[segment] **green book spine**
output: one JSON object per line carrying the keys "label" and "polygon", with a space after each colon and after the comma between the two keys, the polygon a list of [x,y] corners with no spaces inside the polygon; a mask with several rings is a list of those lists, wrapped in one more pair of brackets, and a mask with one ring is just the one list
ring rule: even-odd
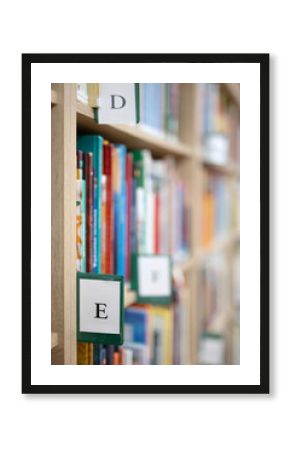
{"label": "green book spine", "polygon": [[136,206],[137,238],[137,249],[138,253],[146,253],[146,203],[145,180],[145,150],[135,150],[133,153],[133,169],[134,177],[136,181]]}

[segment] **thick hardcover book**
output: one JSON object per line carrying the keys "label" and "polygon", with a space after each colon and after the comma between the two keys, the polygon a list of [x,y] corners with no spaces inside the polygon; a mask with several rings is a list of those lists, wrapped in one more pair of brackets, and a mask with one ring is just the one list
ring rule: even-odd
{"label": "thick hardcover book", "polygon": [[102,231],[103,235],[103,240],[105,247],[102,252],[102,257],[103,267],[104,273],[110,274],[114,274],[114,221],[113,198],[113,180],[112,176],[113,154],[113,146],[106,141],[104,142],[103,157],[103,180],[105,184],[105,195],[103,199],[104,202],[103,209],[105,216],[103,222],[104,226]]}
{"label": "thick hardcover book", "polygon": [[85,365],[89,364],[89,343],[79,342],[77,344],[77,364],[80,365]]}
{"label": "thick hardcover book", "polygon": [[85,168],[86,190],[86,272],[93,272],[93,187],[94,189],[93,182],[93,157],[92,153],[85,153]]}
{"label": "thick hardcover book", "polygon": [[114,345],[107,345],[106,348],[106,364],[109,365],[113,365],[114,363],[114,352],[115,348]]}
{"label": "thick hardcover book", "polygon": [[77,215],[76,219],[77,227],[77,270],[84,272],[86,271],[86,250],[85,246],[86,236],[86,187],[84,169],[84,155],[82,151],[78,150],[77,153],[77,172],[76,170],[77,178],[77,190],[76,197]]}
{"label": "thick hardcover book", "polygon": [[82,205],[82,181],[84,180],[77,179],[76,184],[76,258],[77,256],[76,263],[76,270],[78,271],[82,271],[82,209],[81,211]]}
{"label": "thick hardcover book", "polygon": [[94,174],[93,195],[93,225],[92,229],[93,235],[93,266],[92,271],[97,273],[101,272],[101,237],[102,215],[102,196],[101,191],[102,185],[103,145],[103,137],[96,135],[78,135],[78,148],[84,152],[93,154],[93,170]]}
{"label": "thick hardcover book", "polygon": [[151,311],[151,331],[152,333],[151,342],[153,342],[153,347],[151,351],[152,359],[152,364],[172,364],[173,350],[173,318],[172,309],[167,307],[156,306],[152,306]]}

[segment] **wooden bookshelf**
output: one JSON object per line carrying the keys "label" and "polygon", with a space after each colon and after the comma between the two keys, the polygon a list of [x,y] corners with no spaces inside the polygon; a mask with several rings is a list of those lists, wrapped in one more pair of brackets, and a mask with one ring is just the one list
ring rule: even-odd
{"label": "wooden bookshelf", "polygon": [[144,148],[150,149],[154,155],[158,156],[171,155],[178,157],[192,157],[192,148],[180,142],[174,141],[161,137],[156,134],[151,134],[140,126],[118,125],[99,125],[95,122],[92,108],[77,101],[77,118],[78,130],[86,132],[94,132],[100,134],[113,142],[121,142],[126,145],[129,149]]}
{"label": "wooden bookshelf", "polygon": [[[76,135],[77,131],[100,134],[111,141],[124,144],[131,150],[143,148],[151,150],[153,155],[159,158],[170,155],[175,158],[179,174],[186,180],[189,192],[188,199],[191,227],[190,253],[185,260],[174,264],[174,268],[183,273],[188,285],[186,323],[188,339],[187,364],[198,364],[198,332],[199,328],[198,317],[198,272],[201,265],[210,255],[220,252],[226,252],[230,266],[233,258],[235,245],[239,240],[239,229],[230,230],[223,238],[215,240],[208,248],[200,248],[200,227],[202,184],[202,171],[207,170],[217,171],[234,181],[239,175],[239,168],[233,165],[219,166],[205,162],[201,156],[201,135],[200,102],[197,85],[183,84],[181,90],[180,133],[179,140],[171,140],[138,126],[118,125],[99,125],[95,122],[93,109],[76,100],[76,84],[54,84],[51,93],[52,135],[52,328],[52,364],[76,364],[76,329],[75,236],[75,199]],[[219,333],[230,328],[232,317],[231,311],[226,311],[218,317],[211,328]],[[234,84],[224,84],[223,87],[236,106],[239,107],[239,86]],[[136,302],[136,293],[125,286],[125,308]],[[231,363],[230,355],[227,362]]]}

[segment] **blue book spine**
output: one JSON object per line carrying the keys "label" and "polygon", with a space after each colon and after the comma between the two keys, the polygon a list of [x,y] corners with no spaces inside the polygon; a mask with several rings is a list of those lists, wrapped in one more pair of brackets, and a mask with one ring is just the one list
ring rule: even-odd
{"label": "blue book spine", "polygon": [[133,177],[132,182],[132,193],[131,220],[131,232],[130,236],[131,242],[131,250],[132,254],[136,254],[137,252],[137,229],[136,216],[137,218],[136,209],[136,196],[137,182],[136,178]]}

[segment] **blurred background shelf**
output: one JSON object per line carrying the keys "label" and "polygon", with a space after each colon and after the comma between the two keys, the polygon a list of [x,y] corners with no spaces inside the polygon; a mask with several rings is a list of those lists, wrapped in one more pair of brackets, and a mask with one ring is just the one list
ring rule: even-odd
{"label": "blurred background shelf", "polygon": [[211,324],[207,327],[207,332],[219,335],[221,335],[225,334],[229,325],[233,319],[232,311],[228,310],[230,311],[224,311],[213,319]]}
{"label": "blurred background shelf", "polygon": [[221,84],[221,86],[224,86],[225,90],[230,96],[235,103],[239,106],[240,104],[240,84],[238,83],[223,83],[225,84]]}
{"label": "blurred background shelf", "polygon": [[195,263],[195,261],[193,257],[189,257],[184,260],[179,262],[174,262],[173,269],[175,269],[179,270],[183,272],[185,272],[192,269]]}
{"label": "blurred background shelf", "polygon": [[240,173],[240,171],[239,167],[233,164],[221,165],[216,164],[212,162],[200,159],[200,163],[206,168],[213,171],[229,176],[235,177],[239,177]]}
{"label": "blurred background shelf", "polygon": [[232,246],[238,241],[240,234],[239,230],[234,230],[226,235],[226,236],[221,238],[217,238],[211,245],[205,248],[201,248],[197,249],[197,250],[194,257],[198,263],[203,261],[210,256],[215,254],[230,249],[228,248]]}

